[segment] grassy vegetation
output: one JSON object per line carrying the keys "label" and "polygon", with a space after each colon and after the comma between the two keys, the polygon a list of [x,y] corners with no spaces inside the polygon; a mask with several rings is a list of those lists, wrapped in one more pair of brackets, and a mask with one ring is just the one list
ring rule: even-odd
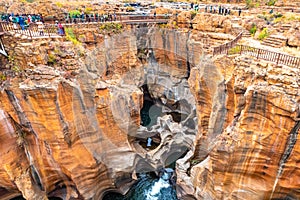
{"label": "grassy vegetation", "polygon": [[277,0],[270,0],[266,2],[266,5],[270,6],[274,6]]}
{"label": "grassy vegetation", "polygon": [[253,1],[254,0],[246,0],[246,7],[249,8],[253,8],[255,5]]}
{"label": "grassy vegetation", "polygon": [[130,6],[129,5],[126,9],[127,12],[134,12],[135,10],[135,8]]}
{"label": "grassy vegetation", "polygon": [[64,5],[60,2],[56,2],[55,4],[60,8],[64,7],[62,6]]}
{"label": "grassy vegetation", "polygon": [[22,3],[33,3],[35,1],[33,0],[21,0]]}
{"label": "grassy vegetation", "polygon": [[263,40],[269,36],[269,33],[267,28],[263,28],[263,30],[259,33],[258,38],[259,40]]}
{"label": "grassy vegetation", "polygon": [[251,35],[254,36],[257,30],[256,24],[253,23],[251,28],[250,31]]}
{"label": "grassy vegetation", "polygon": [[84,12],[86,13],[84,14],[91,14],[93,10],[94,9],[90,7],[86,7]]}
{"label": "grassy vegetation", "polygon": [[50,53],[48,56],[48,60],[47,63],[51,65],[55,64],[57,60],[56,61],[56,56],[54,54]]}
{"label": "grassy vegetation", "polygon": [[69,13],[71,17],[74,17],[81,14],[79,10],[71,10]]}
{"label": "grassy vegetation", "polygon": [[193,10],[189,12],[191,12],[191,19],[195,19],[193,18],[197,15],[197,11]]}
{"label": "grassy vegetation", "polygon": [[18,65],[14,65],[11,69],[15,72],[20,72],[21,70],[19,66]]}
{"label": "grassy vegetation", "polygon": [[11,67],[11,70],[17,73],[20,72],[21,72],[21,68],[20,67],[16,61],[14,55],[9,55],[8,60]]}
{"label": "grassy vegetation", "polygon": [[288,23],[293,21],[296,22],[300,22],[300,17],[294,14],[289,14],[285,13],[284,15],[281,13],[276,13],[268,14],[265,12],[261,13],[263,14],[258,14],[257,17],[261,19],[263,19],[269,22],[276,23]]}
{"label": "grassy vegetation", "polygon": [[77,39],[74,33],[73,28],[65,28],[66,38],[67,40],[72,42],[72,43],[76,45],[80,45],[81,44]]}
{"label": "grassy vegetation", "polygon": [[239,54],[241,51],[241,46],[239,45],[236,46],[228,50],[228,55]]}
{"label": "grassy vegetation", "polygon": [[123,27],[122,24],[118,23],[106,23],[102,24],[99,28],[100,31],[106,33],[119,33],[121,32]]}
{"label": "grassy vegetation", "polygon": [[170,28],[169,24],[158,24],[158,27],[162,29]]}
{"label": "grassy vegetation", "polygon": [[3,73],[0,73],[0,82],[5,81],[7,78]]}

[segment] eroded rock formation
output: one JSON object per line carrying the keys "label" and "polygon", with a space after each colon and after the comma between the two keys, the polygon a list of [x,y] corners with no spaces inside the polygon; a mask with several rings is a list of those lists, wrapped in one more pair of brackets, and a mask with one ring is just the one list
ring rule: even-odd
{"label": "eroded rock formation", "polygon": [[[70,42],[55,40],[36,40],[34,46],[25,41],[17,41],[11,44],[8,49],[15,58],[2,67],[8,79],[1,84],[0,103],[0,134],[1,140],[0,193],[4,200],[20,195],[28,199],[44,199],[51,197],[82,199],[101,199],[107,191],[126,193],[134,181],[137,173],[152,171],[171,165],[176,159],[177,191],[179,197],[189,199],[254,199],[299,198],[298,151],[299,107],[298,90],[298,69],[275,65],[241,56],[213,58],[207,56],[203,39],[209,36],[216,38],[211,34],[186,29],[170,30],[146,27],[132,30],[125,30],[121,33],[110,36],[104,34],[75,30],[76,34],[84,34],[81,46],[75,46]],[[211,31],[203,28],[200,22],[205,18],[206,14],[196,16],[194,27],[202,31]],[[211,30],[226,33],[231,26],[224,17],[224,27],[213,26]],[[145,142],[150,137],[155,144],[154,148],[146,147]],[[149,123],[142,122],[141,115],[145,115]],[[13,66],[19,66],[14,70],[8,70]],[[152,105],[146,109],[146,101]],[[219,34],[222,38],[231,36]]]}
{"label": "eroded rock formation", "polygon": [[[16,195],[20,192],[26,199],[42,199],[53,196],[68,198],[100,199],[107,190],[115,190],[121,193],[126,193],[132,182],[132,177],[136,173],[154,171],[170,165],[192,148],[197,132],[197,119],[195,102],[187,81],[190,74],[190,70],[200,58],[200,54],[196,56],[188,48],[194,48],[196,52],[200,52],[202,48],[199,44],[193,44],[190,40],[189,34],[160,29],[160,30],[145,28],[119,34],[105,38],[83,57],[79,50],[59,41],[48,41],[45,48],[41,45],[37,50],[48,59],[43,62],[27,56],[28,67],[22,67],[20,78],[12,78],[7,81],[1,93],[1,108],[2,116],[1,125],[5,131],[3,135],[3,141],[8,141],[9,147],[22,152],[21,156],[8,156],[7,149],[4,145],[2,151],[3,159],[2,172],[11,185],[2,185],[9,197]],[[148,114],[153,124],[149,127],[141,126],[140,112],[143,106],[144,98],[149,98],[161,111],[160,115],[150,109]],[[159,144],[152,150],[145,148],[142,144],[146,138],[159,137]],[[31,47],[25,44],[19,46],[11,47],[11,52],[16,48],[21,48],[26,54]],[[26,61],[16,58],[15,63],[21,64]],[[15,162],[23,167],[15,168]],[[24,182],[18,184],[19,179]],[[21,178],[26,175],[27,179]]]}

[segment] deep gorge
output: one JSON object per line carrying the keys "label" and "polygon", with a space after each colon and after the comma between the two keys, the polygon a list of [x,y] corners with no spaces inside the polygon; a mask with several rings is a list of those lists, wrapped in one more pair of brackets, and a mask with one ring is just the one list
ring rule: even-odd
{"label": "deep gorge", "polygon": [[[218,57],[213,58],[206,53],[202,42],[205,34],[194,30],[168,29],[149,25],[141,27],[126,28],[121,33],[108,35],[98,34],[89,29],[77,30],[77,34],[93,35],[94,43],[88,42],[77,46],[68,41],[52,40],[36,41],[34,47],[23,41],[15,44],[10,50],[14,52],[15,63],[22,64],[22,70],[1,86],[0,97],[0,137],[1,141],[0,194],[6,200],[22,195],[26,199],[66,199],[109,199],[112,194],[120,196],[132,195],[131,190],[142,186],[140,180],[146,180],[153,185],[160,182],[165,190],[174,189],[169,193],[176,194],[178,199],[279,199],[299,197],[298,171],[298,121],[298,80],[294,74],[298,73],[298,69],[266,63],[242,55]],[[161,170],[174,168],[173,185],[163,181]],[[55,62],[49,63],[49,55],[55,56]]]}

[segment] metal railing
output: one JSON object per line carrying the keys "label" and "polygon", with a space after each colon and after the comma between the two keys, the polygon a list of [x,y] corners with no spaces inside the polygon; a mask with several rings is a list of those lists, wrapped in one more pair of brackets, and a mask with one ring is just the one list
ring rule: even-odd
{"label": "metal railing", "polygon": [[0,31],[2,28],[3,32],[11,32],[29,37],[30,39],[44,37],[56,37],[59,35],[58,32],[58,27],[54,26],[56,25],[48,24],[44,24],[41,26],[35,25],[37,24],[32,24],[29,26],[25,28],[22,28],[19,24],[15,24],[6,22],[0,22]]}
{"label": "metal railing", "polygon": [[228,50],[235,46],[236,46],[237,42],[242,38],[242,34],[244,33],[241,33],[243,32],[239,33],[237,37],[231,41],[221,45],[217,47],[214,47],[213,50],[213,56],[225,53],[228,54]]}
{"label": "metal railing", "polygon": [[248,55],[255,57],[258,59],[262,59],[268,61],[274,62],[277,64],[281,64],[294,67],[299,67],[300,65],[300,57],[291,56],[286,54],[275,52],[258,48],[242,45],[238,45],[237,48],[238,49],[237,53]]}
{"label": "metal railing", "polygon": [[248,55],[255,57],[258,59],[262,59],[268,61],[274,62],[277,64],[281,64],[289,66],[298,67],[299,67],[300,63],[300,58],[298,57],[292,56],[285,54],[280,53],[262,49],[243,45],[237,45],[237,43],[242,37],[242,31],[235,39],[229,42],[213,48],[213,56],[225,53],[226,54],[228,54],[230,50],[234,47],[237,47],[234,49],[234,53],[236,53]]}
{"label": "metal railing", "polygon": [[173,15],[155,15],[157,16],[151,15],[116,15],[116,16],[109,18],[104,18],[99,16],[89,17],[75,17],[69,18],[69,17],[62,20],[65,23],[76,23],[74,24],[81,23],[92,23],[99,22],[97,23],[112,22],[117,22],[136,21],[142,21],[144,22],[151,21],[151,22],[156,20],[159,24],[159,21],[163,21],[161,20],[167,21]]}
{"label": "metal railing", "polygon": [[[22,28],[19,24],[15,23],[2,21],[1,23],[0,21],[0,33],[7,32],[11,32],[29,37],[31,39],[35,38],[48,37],[55,37],[59,36],[59,28],[53,24],[49,24],[45,23],[45,24],[39,26],[36,24],[30,24],[29,26],[25,27]],[[103,20],[99,18],[74,18],[66,19],[66,23],[72,24],[76,24],[99,23],[107,23],[112,22],[127,23],[134,22],[132,23],[139,22],[146,22],[163,23],[167,22],[170,17],[170,15],[155,15],[157,16],[151,15],[118,15],[114,20],[112,19],[108,20],[110,19]],[[65,24],[63,25],[67,25],[69,24]]]}

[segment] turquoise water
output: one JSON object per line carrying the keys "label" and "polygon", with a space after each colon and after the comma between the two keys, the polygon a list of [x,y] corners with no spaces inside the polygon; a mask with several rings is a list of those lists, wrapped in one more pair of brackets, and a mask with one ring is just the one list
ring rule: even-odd
{"label": "turquoise water", "polygon": [[104,200],[177,200],[175,186],[171,184],[170,180],[170,174],[166,173],[164,173],[160,178],[158,177],[154,177],[149,174],[144,174],[140,175],[139,181],[134,185],[128,193],[127,195],[123,196],[119,194],[114,193],[110,193],[106,195],[103,199]]}

